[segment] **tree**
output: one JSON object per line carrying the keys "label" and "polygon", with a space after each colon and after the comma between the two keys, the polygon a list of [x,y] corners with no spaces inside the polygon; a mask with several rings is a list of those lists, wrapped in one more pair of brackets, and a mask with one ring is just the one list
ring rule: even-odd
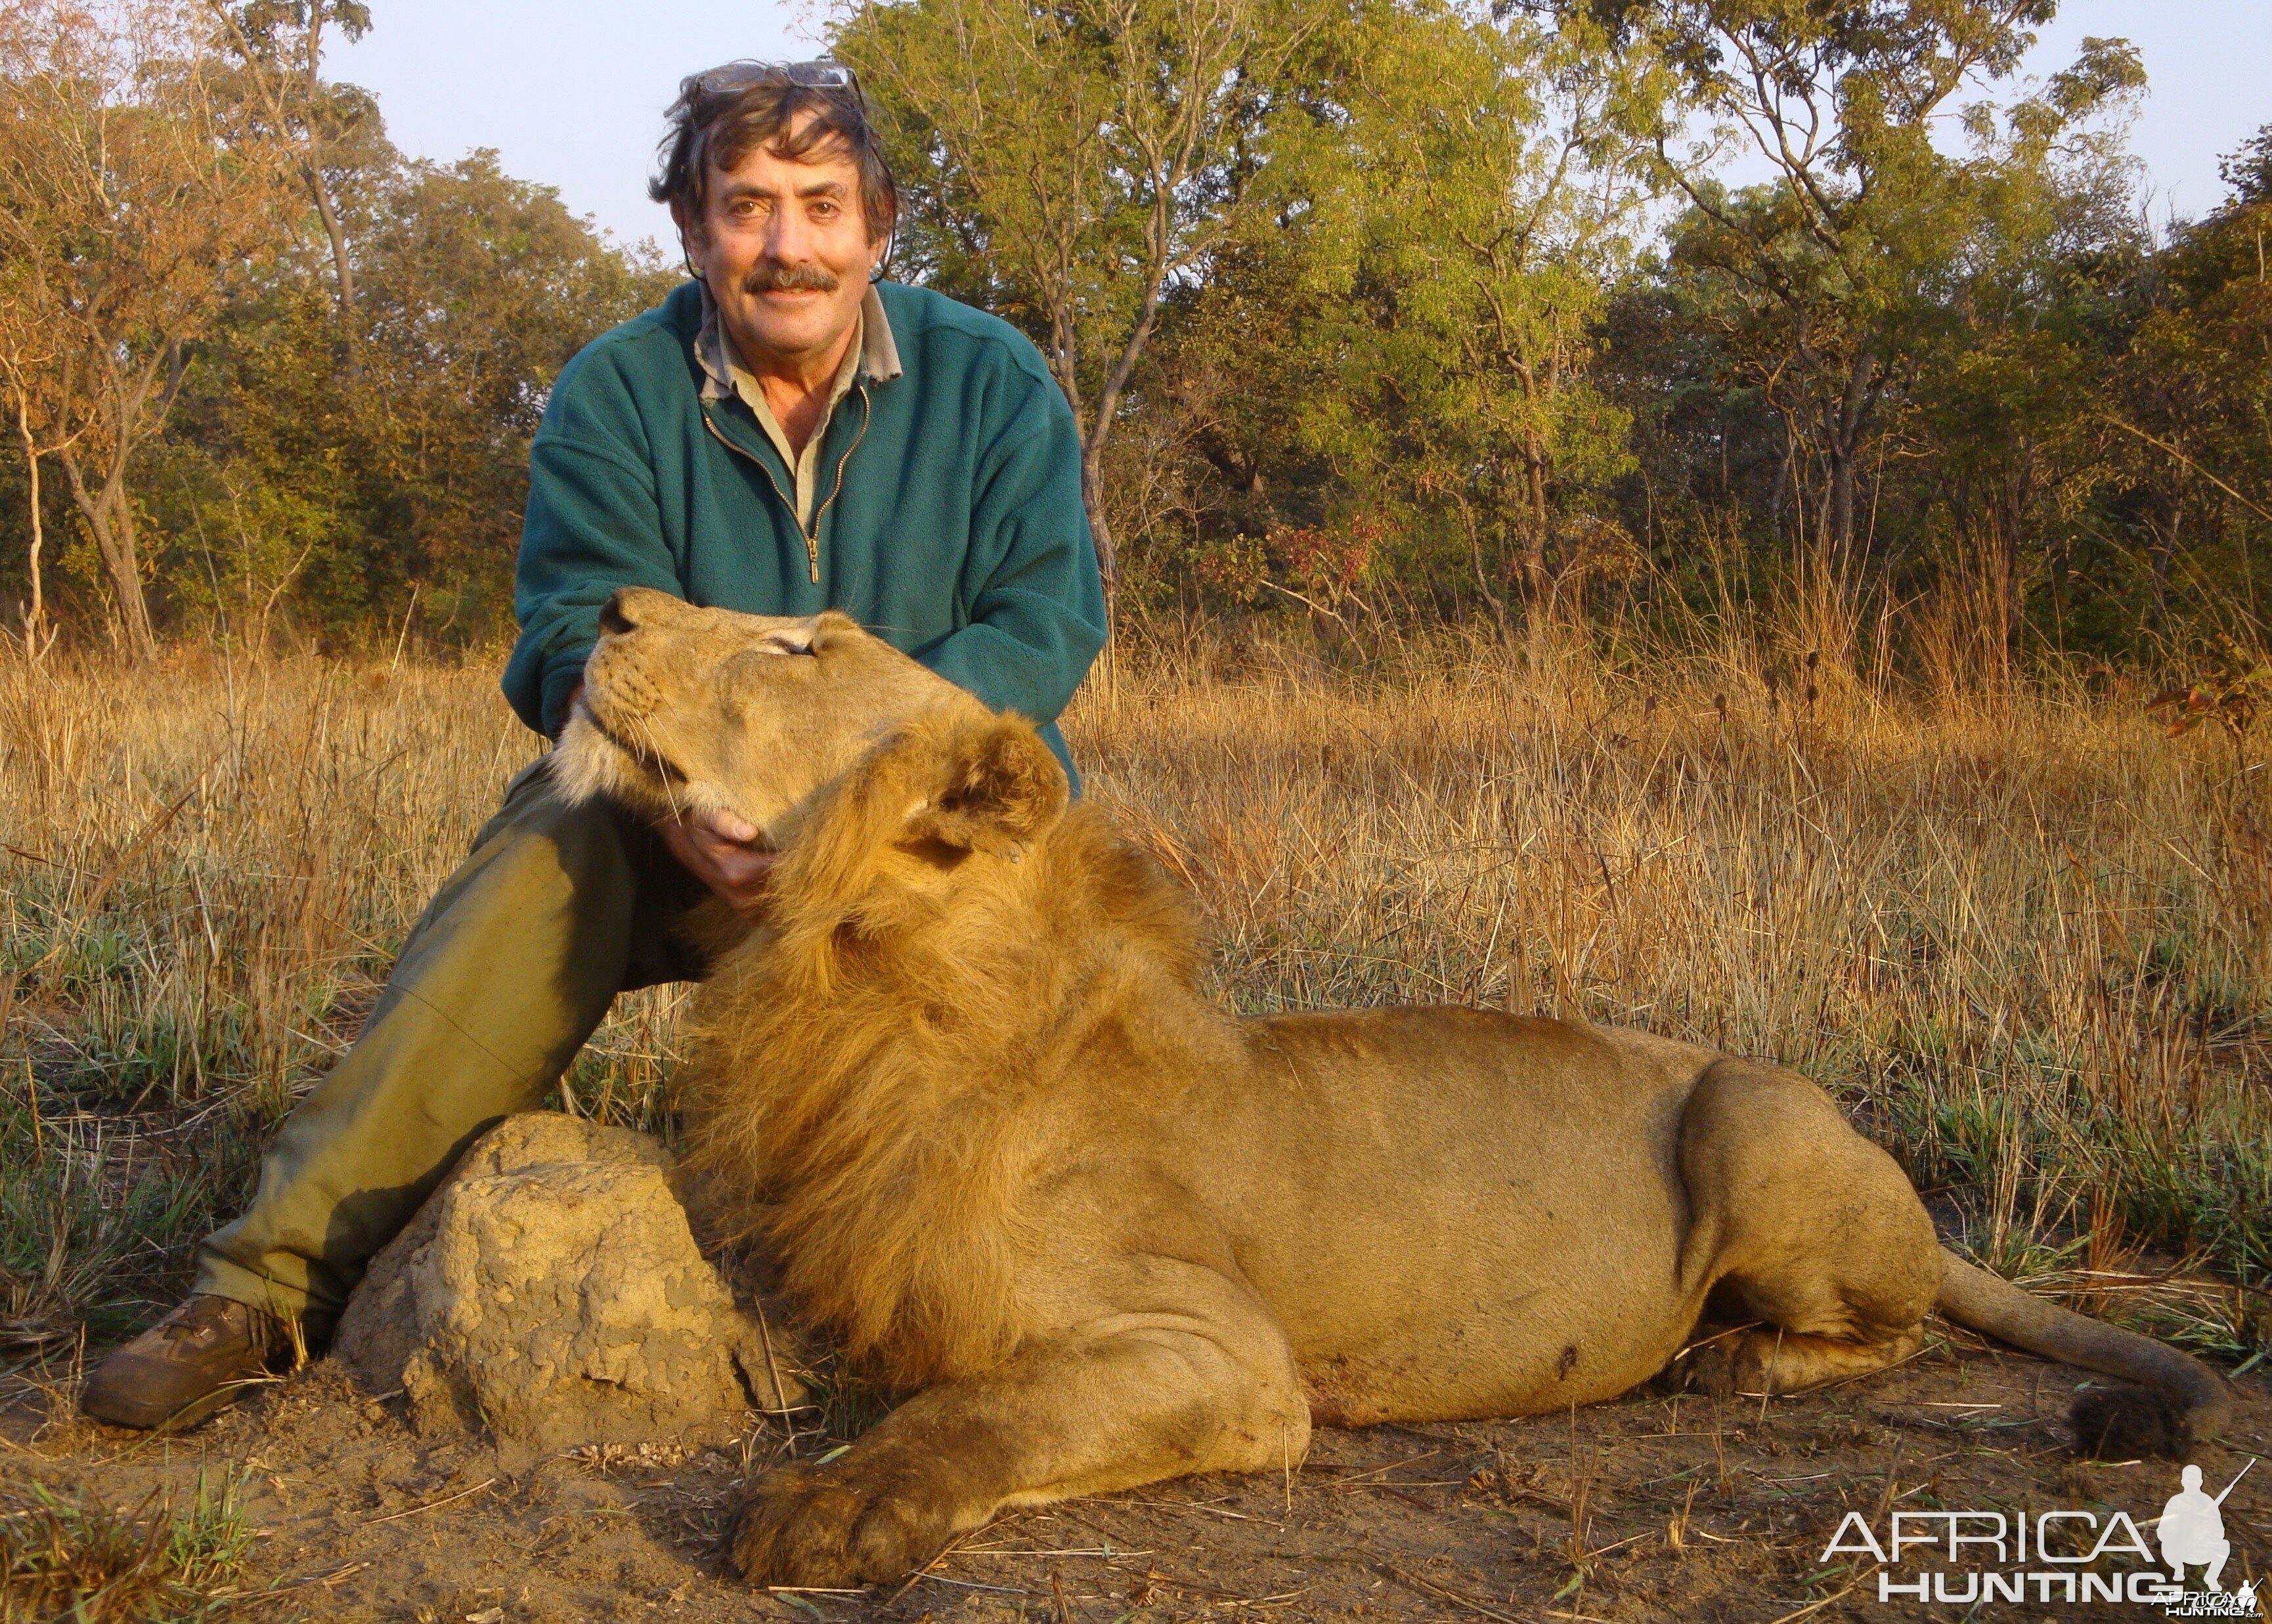
{"label": "tree", "polygon": [[339,637],[396,636],[415,610],[426,628],[479,638],[510,618],[512,559],[526,497],[528,448],[554,377],[595,334],[659,302],[674,278],[660,263],[629,258],[566,208],[552,189],[512,179],[486,150],[451,165],[391,162],[383,173],[356,175],[359,343],[351,355],[336,346],[337,309],[319,271],[248,288],[195,353],[165,462],[172,528],[201,540],[213,558],[181,575],[180,594],[203,607],[236,609],[257,625],[268,601],[288,602],[300,622]]}
{"label": "tree", "polygon": [[1917,473],[1902,493],[1914,543],[1937,554],[1922,630],[1942,687],[2000,687],[2011,677],[2029,585],[2042,577],[2105,467],[2110,436],[2102,420],[2108,388],[2123,370],[2121,335],[2149,247],[2134,205],[2135,161],[2123,153],[2118,120],[2141,79],[2135,56],[2121,41],[2088,40],[2080,60],[1999,114],[1984,106],[1968,110],[1969,224],[1937,294],[1944,318],[1918,344],[1900,449]]}
{"label": "tree", "polygon": [[834,55],[854,66],[896,122],[911,247],[942,285],[1028,324],[1073,412],[1081,431],[1084,498],[1108,584],[1118,580],[1117,551],[1100,490],[1102,462],[1133,376],[1173,286],[1203,275],[1209,256],[1263,200],[1252,182],[1263,158],[1259,139],[1303,49],[1327,13],[1279,0],[897,0],[848,11],[831,31]]}
{"label": "tree", "polygon": [[1868,0],[1832,7],[1787,0],[1663,0],[1637,8],[1633,18],[1682,67],[1700,105],[1720,118],[1776,176],[1772,183],[1732,193],[1706,172],[1716,159],[1675,161],[1668,135],[1658,146],[1665,173],[1692,206],[1676,243],[1674,260],[1692,274],[1721,282],[1727,337],[1750,381],[1767,393],[1795,440],[1820,455],[1826,468],[1817,534],[1820,563],[1842,580],[1856,565],[1857,484],[1882,402],[1911,359],[1920,332],[1938,320],[1939,284],[1972,218],[1973,171],[1934,149],[1931,121],[1969,81],[2008,76],[2034,39],[2029,29],[2052,17],[2057,0]]}
{"label": "tree", "polygon": [[26,568],[28,593],[22,620],[26,648],[35,659],[51,640],[44,599],[45,539],[41,460],[68,448],[81,430],[66,428],[56,420],[56,393],[49,385],[51,372],[62,358],[62,347],[46,315],[50,307],[36,262],[24,258],[0,266],[0,384],[4,384],[26,476]]}
{"label": "tree", "polygon": [[1310,231],[1326,241],[1349,244],[1336,342],[1346,361],[1338,423],[1312,419],[1341,456],[1457,515],[1479,592],[1504,616],[1496,584],[1512,578],[1533,614],[1551,614],[1558,591],[1602,561],[1608,534],[1592,516],[1565,524],[1556,508],[1614,470],[1624,459],[1624,415],[1588,382],[1587,370],[1606,298],[1632,263],[1630,233],[1651,192],[1648,161],[1669,87],[1643,41],[1620,48],[1585,14],[1548,20],[1518,10],[1498,18],[1452,5],[1407,5],[1382,21],[1348,79],[1349,118],[1317,127],[1324,148],[1312,161],[1344,174],[1345,198],[1325,205]]}
{"label": "tree", "polygon": [[0,32],[0,250],[32,270],[20,282],[55,340],[53,355],[35,370],[72,502],[99,555],[124,643],[139,658],[155,655],[131,475],[138,452],[160,432],[183,380],[189,344],[210,327],[250,257],[273,239],[273,156],[258,146],[229,139],[228,109],[215,85],[220,61],[209,34],[169,0],[138,0],[99,11],[70,0],[22,0]]}
{"label": "tree", "polygon": [[272,135],[296,147],[296,168],[316,209],[332,254],[339,321],[352,338],[356,283],[345,227],[326,165],[326,144],[333,131],[369,115],[366,99],[343,87],[328,85],[321,78],[322,37],[326,23],[334,24],[351,43],[370,27],[370,8],[360,0],[252,0],[232,8],[225,0],[207,0],[208,10],[238,54]]}
{"label": "tree", "polygon": [[2266,125],[2222,167],[2231,194],[2206,218],[2181,226],[2156,264],[2149,297],[2097,401],[2097,423],[2115,442],[2108,487],[2117,512],[2134,520],[2149,539],[2146,617],[2156,632],[2164,632],[2172,595],[2186,574],[2216,628],[2259,639],[2272,610],[2272,581],[2257,554],[2272,520],[2272,276],[2268,271],[2268,242],[2272,242],[2272,125]]}

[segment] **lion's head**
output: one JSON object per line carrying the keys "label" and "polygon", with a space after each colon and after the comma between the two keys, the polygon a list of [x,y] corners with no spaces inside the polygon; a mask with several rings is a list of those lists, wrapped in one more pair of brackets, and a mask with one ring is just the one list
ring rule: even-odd
{"label": "lion's head", "polygon": [[[681,1092],[706,1223],[724,1235],[763,1231],[777,1252],[790,1295],[837,1333],[842,1349],[899,1379],[984,1363],[1003,1351],[1007,1254],[991,1238],[961,1246],[968,1215],[1004,1187],[975,1123],[1022,1088],[994,1059],[1010,1030],[1046,1027],[1083,974],[1065,974],[1066,943],[1128,982],[1126,939],[1140,934],[1179,982],[1195,976],[1194,935],[1180,895],[1094,812],[1070,814],[1067,775],[1029,721],[992,710],[835,613],[800,620],[693,609],[657,592],[624,590],[612,599],[556,760],[566,794],[605,797],[654,816],[691,806],[729,809],[759,827],[781,854],[757,927],[721,933],[687,1032]],[[766,1199],[817,1156],[840,1167],[829,1202]],[[917,1184],[948,1194],[949,1213],[886,1193]],[[955,1179],[918,1180],[916,1170],[941,1156],[966,1163]],[[848,1196],[863,1217],[848,1228],[828,1220]]]}
{"label": "lion's head", "polygon": [[554,770],[564,792],[578,801],[605,796],[648,816],[727,810],[749,821],[776,846],[816,791],[840,777],[880,739],[916,719],[944,713],[988,714],[969,695],[834,611],[801,617],[760,616],[694,607],[658,591],[628,587],[617,591],[601,612],[601,636],[586,665],[584,685],[561,737]]}

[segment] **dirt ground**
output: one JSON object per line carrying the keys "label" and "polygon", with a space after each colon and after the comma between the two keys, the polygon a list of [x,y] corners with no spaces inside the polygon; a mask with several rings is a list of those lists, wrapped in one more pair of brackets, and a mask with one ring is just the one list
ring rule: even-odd
{"label": "dirt ground", "polygon": [[[833,1440],[762,1432],[741,1448],[584,1450],[511,1473],[485,1445],[420,1440],[391,1400],[367,1398],[334,1366],[320,1362],[191,1435],[152,1440],[80,1420],[68,1405],[70,1385],[19,1382],[0,1410],[0,1475],[88,1503],[123,1507],[235,1481],[256,1539],[228,1617],[513,1624],[521,1620],[794,1619],[944,1624],[1028,1619],[1102,1624],[1199,1618],[1644,1621],[2160,1617],[2154,1605],[1881,1603],[1872,1557],[1820,1556],[1850,1509],[1882,1532],[1888,1509],[2124,1510],[2143,1523],[2178,1486],[2169,1463],[2077,1463],[2065,1449],[2058,1420],[2079,1375],[1950,1333],[1898,1371],[1773,1402],[1640,1396],[1570,1414],[1511,1422],[1319,1431],[1309,1457],[1283,1477],[1199,1478],[1013,1514],[960,1541],[914,1582],[858,1593],[751,1593],[723,1568],[717,1539],[745,1457],[823,1452]],[[2253,1473],[2224,1504],[2229,1589],[2272,1570],[2272,1483]],[[2272,1381],[2245,1375],[2235,1426],[2198,1456],[2213,1492],[2272,1447]]]}

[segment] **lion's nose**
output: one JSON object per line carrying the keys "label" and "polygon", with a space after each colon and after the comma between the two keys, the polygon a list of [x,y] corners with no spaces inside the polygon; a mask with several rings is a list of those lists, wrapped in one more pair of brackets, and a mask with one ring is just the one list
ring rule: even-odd
{"label": "lion's nose", "polygon": [[597,619],[601,629],[608,633],[619,635],[633,631],[636,623],[627,610],[626,602],[629,588],[618,588],[602,607]]}

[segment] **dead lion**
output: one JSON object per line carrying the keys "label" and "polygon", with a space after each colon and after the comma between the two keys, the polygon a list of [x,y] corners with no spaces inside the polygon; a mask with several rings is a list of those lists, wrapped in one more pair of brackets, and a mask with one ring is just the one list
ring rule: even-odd
{"label": "dead lion", "polygon": [[[2230,1404],[2223,1380],[2175,1351],[2039,1301],[1942,1250],[1918,1197],[1890,1156],[1852,1130],[1820,1089],[1790,1071],[1634,1031],[1446,1007],[1234,1018],[1200,992],[1200,941],[1185,894],[1093,805],[1068,805],[1065,775],[1027,722],[993,713],[836,614],[794,621],[692,609],[653,591],[616,596],[557,762],[567,789],[646,808],[731,807],[781,849],[768,922],[724,954],[698,1001],[685,1092],[698,1162],[774,1249],[791,1296],[871,1370],[915,1394],[838,1458],[774,1470],[751,1486],[733,1551],[751,1582],[829,1587],[896,1578],[1004,1508],[1207,1471],[1277,1471],[1304,1454],[1312,1426],[1518,1416],[1611,1398],[1673,1366],[1723,1391],[1785,1391],[1887,1366],[1918,1348],[1930,1310],[2029,1351],[2132,1381],[2075,1418],[2084,1445],[2177,1449],[2219,1427]],[[1704,1323],[1731,1328],[1683,1359]]]}

